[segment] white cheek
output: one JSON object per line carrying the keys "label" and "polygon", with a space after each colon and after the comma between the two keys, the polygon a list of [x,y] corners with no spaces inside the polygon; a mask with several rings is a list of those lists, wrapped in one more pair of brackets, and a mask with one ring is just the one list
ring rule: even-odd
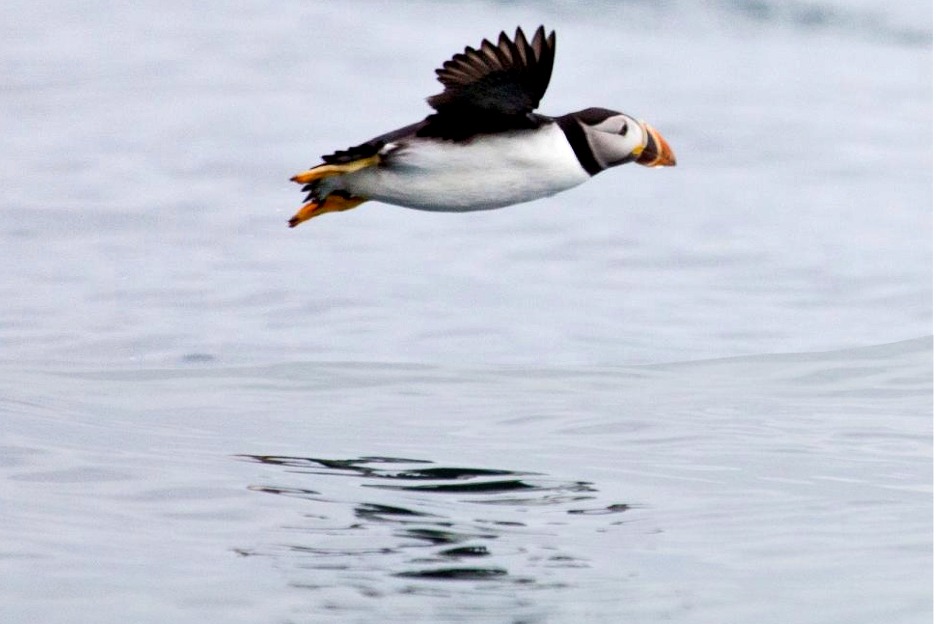
{"label": "white cheek", "polygon": [[636,139],[636,134],[640,134],[639,140],[635,141],[635,148],[638,144],[644,147],[649,143],[649,137],[647,132],[645,128],[645,124],[641,122],[642,123],[636,123],[631,126],[632,129],[640,132],[634,134]]}
{"label": "white cheek", "polygon": [[629,157],[639,143],[640,139],[635,137],[638,133],[634,133],[629,131],[627,135],[623,136],[617,134],[601,133],[594,133],[590,138],[594,152],[606,163],[610,163],[622,160]]}
{"label": "white cheek", "polygon": [[646,138],[643,133],[643,129],[635,124],[630,126],[628,133],[626,136],[626,148],[629,155],[640,146],[646,145]]}
{"label": "white cheek", "polygon": [[603,133],[618,135],[627,123],[619,117],[613,117],[602,122],[593,127],[595,130]]}

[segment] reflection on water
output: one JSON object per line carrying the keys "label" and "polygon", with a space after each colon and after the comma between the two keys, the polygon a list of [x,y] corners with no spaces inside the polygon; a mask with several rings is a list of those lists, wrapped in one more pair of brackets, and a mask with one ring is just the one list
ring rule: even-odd
{"label": "reflection on water", "polygon": [[3,448],[0,454],[0,493],[5,501],[0,567],[3,621],[73,624],[69,614],[95,607],[114,615],[98,622],[348,623],[474,623],[761,622],[766,611],[778,622],[931,622],[930,579],[932,543],[932,340],[921,339],[857,350],[726,359],[643,367],[501,370],[312,363],[274,367],[30,373],[8,365],[0,376]]}
{"label": "reflection on water", "polygon": [[[540,511],[550,516],[549,525],[559,544],[563,542],[560,527],[567,522],[555,517],[614,516],[634,508],[628,503],[598,503],[600,493],[590,482],[554,480],[540,474],[502,469],[432,466],[429,460],[383,457],[332,459],[240,454],[241,459],[285,468],[286,472],[309,478],[309,488],[270,484],[248,486],[251,491],[301,498],[315,504],[298,527],[291,525],[291,536],[298,532],[308,539],[284,546],[289,553],[301,559],[295,566],[307,570],[370,570],[399,578],[437,580],[494,580],[536,585],[535,568],[543,564],[536,544],[543,540]],[[562,552],[551,553],[545,564],[554,567],[587,567],[587,562]],[[510,554],[511,566],[485,565],[481,560]],[[359,481],[350,498],[346,480],[350,477]],[[337,538],[346,545],[334,546],[331,538]],[[378,501],[374,495],[391,496]],[[620,523],[609,518],[608,525]]]}

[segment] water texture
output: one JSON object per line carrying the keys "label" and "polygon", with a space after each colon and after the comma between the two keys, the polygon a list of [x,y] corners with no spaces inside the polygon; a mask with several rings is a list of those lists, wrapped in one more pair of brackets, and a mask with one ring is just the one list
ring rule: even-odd
{"label": "water texture", "polygon": [[[0,622],[542,623],[603,622],[923,623],[932,621],[932,9],[930,3],[764,1],[579,3],[388,3],[246,2],[224,7],[177,2],[13,2],[0,6],[0,155]],[[419,119],[429,111],[422,98],[438,91],[432,70],[453,53],[505,29],[542,23],[558,31],[557,67],[541,110],[550,115],[600,105],[642,117],[663,132],[680,161],[676,169],[617,168],[557,197],[498,211],[458,215],[430,214],[373,203],[288,230],[285,223],[303,197],[287,179],[325,154]]]}

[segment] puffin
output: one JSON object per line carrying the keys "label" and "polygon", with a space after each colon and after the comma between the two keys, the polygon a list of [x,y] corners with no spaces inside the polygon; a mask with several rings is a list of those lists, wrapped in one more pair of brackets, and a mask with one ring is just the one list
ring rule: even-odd
{"label": "puffin", "polygon": [[425,211],[458,212],[489,210],[546,197],[581,184],[606,169],[633,162],[648,167],[668,167],[677,164],[673,151],[657,130],[640,119],[610,109],[594,107],[555,117],[535,113],[550,81],[555,58],[556,36],[540,25],[530,41],[520,27],[512,39],[502,31],[494,44],[485,38],[478,48],[467,47],[435,71],[445,90],[426,99],[434,111],[423,120],[322,157],[321,163],[290,178],[308,194],[304,204],[288,222],[289,228],[323,214],[350,210],[369,200]]}

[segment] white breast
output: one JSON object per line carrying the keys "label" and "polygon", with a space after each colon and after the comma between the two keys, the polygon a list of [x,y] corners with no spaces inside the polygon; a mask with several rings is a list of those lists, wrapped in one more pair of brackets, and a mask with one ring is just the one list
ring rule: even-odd
{"label": "white breast", "polygon": [[545,197],[580,184],[590,177],[579,163],[563,132],[556,124],[552,123],[538,129],[483,136],[464,144],[430,139],[413,139],[393,151],[388,165],[364,169],[342,177],[342,186],[352,194],[383,202],[424,210],[454,212],[492,209]]}

